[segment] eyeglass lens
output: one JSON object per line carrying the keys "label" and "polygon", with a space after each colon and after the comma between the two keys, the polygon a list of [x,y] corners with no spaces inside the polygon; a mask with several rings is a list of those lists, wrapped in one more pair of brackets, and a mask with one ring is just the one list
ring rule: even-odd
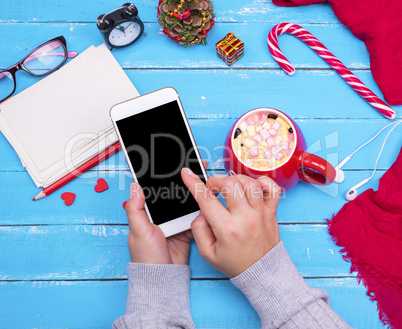
{"label": "eyeglass lens", "polygon": [[12,74],[6,71],[0,71],[0,100],[1,100],[11,95],[14,90],[15,84],[14,79]]}
{"label": "eyeglass lens", "polygon": [[31,73],[37,76],[45,75],[49,73],[59,67],[67,57],[67,53],[61,42],[57,41],[53,41],[40,47],[24,60],[23,64],[26,69]]}

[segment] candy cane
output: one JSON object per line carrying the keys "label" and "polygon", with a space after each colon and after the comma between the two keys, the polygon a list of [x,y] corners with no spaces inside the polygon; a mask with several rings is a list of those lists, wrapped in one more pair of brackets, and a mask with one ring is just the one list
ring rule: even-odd
{"label": "candy cane", "polygon": [[267,39],[268,47],[271,54],[276,61],[288,75],[292,75],[296,72],[294,67],[290,63],[283,54],[279,48],[278,43],[278,36],[284,33],[289,33],[295,35],[304,42],[311,48],[333,68],[353,89],[371,105],[387,118],[391,119],[395,119],[396,115],[395,111],[378,97],[369,89],[340,61],[317,39],[310,33],[299,25],[288,23],[281,23],[272,28]]}

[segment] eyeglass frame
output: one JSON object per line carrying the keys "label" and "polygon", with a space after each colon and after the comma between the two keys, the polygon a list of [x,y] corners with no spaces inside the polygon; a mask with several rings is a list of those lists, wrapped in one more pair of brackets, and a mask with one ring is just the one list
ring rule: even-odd
{"label": "eyeglass frame", "polygon": [[[77,54],[77,52],[68,52],[66,42],[64,36],[59,36],[44,43],[37,47],[33,50],[21,60],[19,62],[4,70],[0,70],[0,74],[8,72],[12,75],[14,84],[14,88],[12,92],[8,96],[3,99],[0,99],[0,103],[6,100],[12,96],[16,90],[16,71],[23,70],[29,74],[36,77],[42,77],[47,75],[55,71],[61,67],[69,58],[74,58]],[[50,71],[43,74],[35,74],[27,69],[24,65],[24,61],[40,48],[46,45],[55,41],[59,41],[62,46],[64,50],[64,60],[56,67]]]}

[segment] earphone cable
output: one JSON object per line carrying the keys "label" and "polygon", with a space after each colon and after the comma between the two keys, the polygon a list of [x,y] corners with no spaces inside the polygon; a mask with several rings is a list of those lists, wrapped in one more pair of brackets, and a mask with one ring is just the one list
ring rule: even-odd
{"label": "earphone cable", "polygon": [[[393,122],[394,125],[390,130],[386,136],[386,137],[383,142],[381,149],[376,161],[373,173],[372,174],[368,179],[369,180],[371,180],[374,176],[377,168],[378,162],[382,153],[383,150],[386,142],[389,136],[394,129],[401,123],[402,123],[402,120],[398,120],[400,121]],[[389,124],[380,131],[374,138],[379,134],[382,130],[391,125],[392,124]]]}
{"label": "earphone cable", "polygon": [[[373,137],[365,143],[358,148],[352,153],[349,155],[349,159],[351,157],[357,152],[372,141],[384,130],[390,126],[393,125],[399,125],[402,121],[402,120],[398,120],[398,121],[393,122],[389,124],[384,127]],[[394,127],[390,130],[392,131],[394,128]],[[385,138],[388,138],[388,134],[387,137]]]}

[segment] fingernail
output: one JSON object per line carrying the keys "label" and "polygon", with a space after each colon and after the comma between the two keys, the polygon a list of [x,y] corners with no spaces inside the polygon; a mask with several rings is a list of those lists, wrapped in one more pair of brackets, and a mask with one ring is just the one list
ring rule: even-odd
{"label": "fingernail", "polygon": [[195,174],[188,168],[183,168],[184,172],[188,175],[193,177],[200,178]]}
{"label": "fingernail", "polygon": [[139,196],[138,189],[139,191],[139,185],[136,183],[132,183],[130,187],[130,199],[134,198],[134,197],[138,198]]}

